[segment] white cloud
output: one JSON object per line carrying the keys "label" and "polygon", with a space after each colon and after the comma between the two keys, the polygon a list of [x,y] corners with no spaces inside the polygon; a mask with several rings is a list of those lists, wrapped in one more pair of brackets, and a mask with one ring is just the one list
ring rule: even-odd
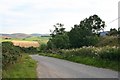
{"label": "white cloud", "polygon": [[117,21],[116,21],[112,23],[108,23],[110,22],[118,17],[118,1],[120,0],[108,0],[110,1],[104,0],[66,0],[1,0],[0,3],[0,15],[1,19],[0,26],[2,26],[2,32],[4,33],[6,29],[6,33],[9,32],[16,32],[35,33],[49,33],[49,29],[53,27],[51,26],[58,22],[64,23],[67,30],[71,30],[69,29],[75,24],[79,24],[79,22],[85,18],[91,16],[89,15],[97,14],[101,18],[107,22],[105,23],[109,26],[105,29],[108,30],[113,27],[117,27]]}

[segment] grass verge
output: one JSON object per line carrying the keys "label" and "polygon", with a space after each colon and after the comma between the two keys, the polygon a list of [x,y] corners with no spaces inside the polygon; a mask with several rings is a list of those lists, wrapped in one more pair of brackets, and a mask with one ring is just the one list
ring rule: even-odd
{"label": "grass verge", "polygon": [[37,78],[37,75],[36,71],[37,63],[36,65],[37,62],[32,59],[31,58],[28,54],[22,54],[22,59],[21,57],[20,61],[13,65],[2,71],[2,77],[4,80],[8,78]]}
{"label": "grass verge", "polygon": [[77,56],[65,57],[59,54],[47,53],[39,53],[39,55],[51,57],[62,59],[74,62],[79,63],[80,63],[93,66],[101,68],[111,69],[117,71],[119,71],[120,69],[118,69],[118,62],[114,61],[108,61],[100,59],[88,57],[81,56]]}

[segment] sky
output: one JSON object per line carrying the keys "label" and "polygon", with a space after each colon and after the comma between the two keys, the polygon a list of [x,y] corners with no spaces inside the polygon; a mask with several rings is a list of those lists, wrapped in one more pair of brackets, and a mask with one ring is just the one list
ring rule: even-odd
{"label": "sky", "polygon": [[54,25],[57,23],[62,23],[66,29],[66,31],[69,31],[74,25],[75,24],[79,24],[81,20],[87,18],[92,15],[97,14],[102,20],[106,22],[106,25],[105,30],[110,30],[110,28],[118,28],[118,20],[116,20],[118,17],[118,4],[119,0],[0,0],[0,33],[28,33],[26,34],[37,33],[46,34],[50,33],[51,28],[52,30],[54,29],[53,26]]}

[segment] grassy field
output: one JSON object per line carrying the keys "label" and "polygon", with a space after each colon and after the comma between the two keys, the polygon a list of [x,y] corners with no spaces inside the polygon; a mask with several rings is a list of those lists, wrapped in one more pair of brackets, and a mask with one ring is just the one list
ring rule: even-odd
{"label": "grassy field", "polygon": [[39,39],[43,40],[47,40],[51,37],[31,37],[27,38],[22,39],[24,40],[30,41],[37,40],[41,40]]}
{"label": "grassy field", "polygon": [[0,42],[7,41],[14,41],[12,40],[21,41],[36,41],[42,44],[42,43],[46,44],[48,41],[50,37],[31,37],[27,38],[17,38],[5,39],[1,39],[0,37]]}
{"label": "grassy field", "polygon": [[50,37],[28,37],[30,38],[25,38],[22,40],[29,41],[38,41],[40,43],[45,43],[45,45],[48,41]]}
{"label": "grassy field", "polygon": [[9,66],[10,67],[5,70],[4,69],[2,75],[3,79],[3,80],[7,78],[37,78],[36,70],[37,62],[31,59],[31,57],[27,54],[22,54],[22,59],[21,57],[20,61],[13,65]]}

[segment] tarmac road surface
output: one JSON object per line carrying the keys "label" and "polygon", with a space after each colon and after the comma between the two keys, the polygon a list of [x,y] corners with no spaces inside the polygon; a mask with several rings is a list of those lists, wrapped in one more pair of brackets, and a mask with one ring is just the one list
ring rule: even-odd
{"label": "tarmac road surface", "polygon": [[118,72],[116,71],[114,71],[107,69],[100,68],[89,66],[82,64],[72,62],[60,59],[52,58],[53,57],[48,57],[36,55],[30,55],[34,60],[38,61],[37,67],[36,71],[37,69],[37,74],[38,78],[118,78]]}

